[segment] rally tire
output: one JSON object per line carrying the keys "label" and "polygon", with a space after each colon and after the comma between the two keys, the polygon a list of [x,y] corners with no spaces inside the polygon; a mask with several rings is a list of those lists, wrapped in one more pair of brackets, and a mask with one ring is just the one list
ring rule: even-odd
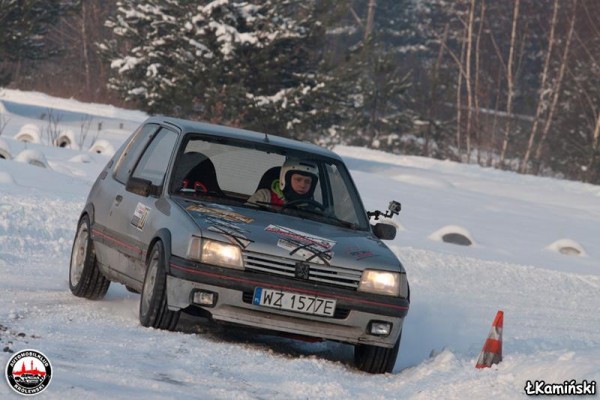
{"label": "rally tire", "polygon": [[147,266],[145,277],[140,299],[139,315],[140,323],[144,326],[167,330],[174,330],[179,320],[180,311],[170,311],[167,305],[165,259],[164,247],[161,241],[157,241],[153,247],[146,264]]}
{"label": "rally tire", "polygon": [[355,345],[354,358],[355,364],[358,369],[366,372],[376,374],[393,372],[392,371],[395,365],[401,338],[401,333],[394,347],[388,348],[370,345],[360,344]]}
{"label": "rally tire", "polygon": [[69,276],[69,286],[73,295],[93,300],[98,300],[103,298],[106,294],[111,283],[99,270],[93,242],[91,238],[90,222],[88,216],[84,215],[79,222],[72,249]]}

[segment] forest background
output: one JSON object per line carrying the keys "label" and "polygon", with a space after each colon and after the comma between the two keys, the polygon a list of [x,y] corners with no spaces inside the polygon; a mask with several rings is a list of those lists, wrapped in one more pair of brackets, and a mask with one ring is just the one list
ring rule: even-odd
{"label": "forest background", "polygon": [[[338,144],[368,147],[395,153],[454,160],[533,174],[552,176],[600,184],[600,2],[593,0],[295,0],[199,1],[177,0],[0,0],[0,87],[39,91],[58,96],[100,103],[257,130],[331,147]],[[50,107],[42,116],[50,130],[59,124]],[[8,122],[0,107],[0,135]]]}

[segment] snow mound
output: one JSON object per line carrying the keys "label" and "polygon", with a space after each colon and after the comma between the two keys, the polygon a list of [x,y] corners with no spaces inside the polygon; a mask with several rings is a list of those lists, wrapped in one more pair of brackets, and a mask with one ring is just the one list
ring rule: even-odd
{"label": "snow mound", "polygon": [[34,143],[41,143],[40,130],[37,125],[28,123],[22,126],[19,131],[14,137],[18,141]]}
{"label": "snow mound", "polygon": [[15,157],[15,161],[21,162],[40,167],[45,168],[49,168],[48,163],[43,153],[38,150],[32,149],[26,149],[21,152]]}
{"label": "snow mound", "polygon": [[70,130],[61,133],[58,138],[54,141],[54,145],[58,147],[67,148],[75,150],[80,150],[80,146],[77,144],[76,139],[74,133]]}
{"label": "snow mound", "polygon": [[12,157],[9,144],[4,140],[0,138],[0,159],[3,159],[10,160]]}
{"label": "snow mound", "polygon": [[87,154],[79,154],[69,159],[70,162],[83,163],[90,163],[93,161],[91,157]]}
{"label": "snow mound", "polygon": [[7,111],[2,101],[0,101],[0,114],[6,114],[7,112]]}
{"label": "snow mound", "polygon": [[105,140],[98,140],[90,147],[89,152],[94,152],[99,154],[103,154],[112,156],[115,152],[115,148],[112,144]]}
{"label": "snow mound", "polygon": [[8,172],[0,171],[0,184],[14,184],[15,182],[13,176]]}
{"label": "snow mound", "polygon": [[571,239],[563,238],[565,239],[560,239],[547,246],[546,249],[557,252],[561,254],[575,256],[585,256],[586,254],[585,250],[580,244],[575,241]]}
{"label": "snow mound", "polygon": [[467,246],[471,246],[475,244],[475,242],[472,236],[466,228],[454,225],[448,225],[438,230],[431,234],[428,238],[432,240],[438,241],[442,241],[448,243],[459,245]]}

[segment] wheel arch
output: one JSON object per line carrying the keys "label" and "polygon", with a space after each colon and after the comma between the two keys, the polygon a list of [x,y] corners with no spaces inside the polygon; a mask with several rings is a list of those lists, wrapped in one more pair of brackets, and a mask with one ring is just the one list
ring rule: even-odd
{"label": "wheel arch", "polygon": [[165,270],[168,274],[170,271],[170,267],[168,261],[171,256],[171,232],[166,228],[162,228],[157,232],[149,244],[146,252],[145,259],[145,263],[147,264],[153,248],[157,241],[161,241],[163,245],[164,250],[164,254],[165,260],[164,259]]}
{"label": "wheel arch", "polygon": [[95,211],[93,203],[92,204],[91,202],[86,204],[86,205],[80,214],[78,221],[79,224],[85,215],[87,215],[91,226],[94,223],[95,219]]}

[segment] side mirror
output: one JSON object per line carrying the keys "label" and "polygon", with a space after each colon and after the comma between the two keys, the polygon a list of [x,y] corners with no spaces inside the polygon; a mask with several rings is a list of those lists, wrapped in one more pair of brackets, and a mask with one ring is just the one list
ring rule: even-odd
{"label": "side mirror", "polygon": [[397,231],[395,226],[388,224],[382,223],[378,223],[373,226],[373,231],[376,237],[382,240],[394,240]]}
{"label": "side mirror", "polygon": [[154,186],[150,180],[139,178],[134,177],[130,177],[127,182],[126,186],[126,190],[133,193],[146,197],[150,195],[156,195],[158,191],[156,186]]}

